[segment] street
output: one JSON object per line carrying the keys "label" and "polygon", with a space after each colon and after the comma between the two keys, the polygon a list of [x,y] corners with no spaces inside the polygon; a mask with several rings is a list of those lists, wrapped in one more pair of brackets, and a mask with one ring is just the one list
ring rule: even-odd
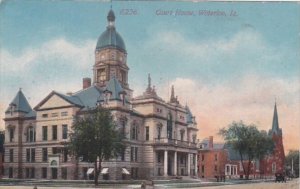
{"label": "street", "polygon": [[[265,182],[259,183],[238,184],[226,185],[216,186],[192,187],[195,189],[300,189],[300,185],[299,179],[294,179],[294,180],[283,183],[268,182],[264,183]],[[40,186],[36,187],[39,189],[58,189],[56,188],[65,189],[84,189],[83,187],[77,188],[73,187],[47,186],[38,187]],[[118,185],[118,187],[111,186],[101,187],[102,188],[107,188],[112,189],[116,188],[133,189],[137,189],[141,187],[138,185],[132,185],[122,186]],[[0,186],[0,189],[32,189],[35,187],[31,186]],[[156,189],[173,188],[177,188],[176,185],[170,186],[166,186],[163,184],[155,186]],[[95,188],[93,187],[88,187],[91,188]],[[182,188],[184,187],[179,187]]]}

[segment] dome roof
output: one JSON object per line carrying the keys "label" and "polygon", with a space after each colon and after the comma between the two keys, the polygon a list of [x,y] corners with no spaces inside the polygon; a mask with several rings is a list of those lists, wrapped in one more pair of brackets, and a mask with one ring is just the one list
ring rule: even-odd
{"label": "dome roof", "polygon": [[126,52],[126,49],[125,44],[122,37],[121,36],[116,30],[114,23],[115,18],[114,14],[112,10],[110,10],[107,17],[108,23],[108,25],[106,31],[103,32],[98,39],[97,45],[96,46],[96,50],[99,50],[110,47],[119,49]]}

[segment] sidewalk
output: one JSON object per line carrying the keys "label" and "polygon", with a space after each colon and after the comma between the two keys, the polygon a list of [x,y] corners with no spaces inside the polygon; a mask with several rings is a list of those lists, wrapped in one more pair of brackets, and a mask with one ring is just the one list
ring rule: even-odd
{"label": "sidewalk", "polygon": [[[265,180],[267,181],[259,180],[227,180],[226,182],[222,182],[202,181],[198,179],[191,180],[181,180],[181,183],[177,180],[173,181],[172,180],[164,181],[155,181],[155,189],[176,188],[186,188],[217,189],[221,188],[228,189],[237,189],[241,188],[246,189],[250,189],[254,188],[261,189],[299,189],[299,179],[295,179],[291,181],[287,181],[287,183],[275,183],[274,180]],[[16,182],[0,182],[0,189],[33,189],[36,184],[38,189],[56,189],[60,188],[65,189],[81,189],[96,188],[115,189],[119,188],[126,189],[138,189],[141,185],[138,183],[122,183],[112,184],[114,183],[106,184],[100,184],[97,188],[92,184],[86,184],[82,181],[71,181],[63,183],[63,184],[58,182],[46,183],[46,184],[38,180],[36,182],[28,181],[22,181]]]}

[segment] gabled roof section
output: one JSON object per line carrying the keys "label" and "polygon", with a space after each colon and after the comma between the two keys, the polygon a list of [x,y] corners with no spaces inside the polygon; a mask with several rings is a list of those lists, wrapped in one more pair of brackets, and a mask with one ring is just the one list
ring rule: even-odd
{"label": "gabled roof section", "polygon": [[[202,145],[202,149],[207,150],[209,150],[209,139],[205,138],[207,139],[203,139],[200,144]],[[225,144],[223,143],[213,143],[213,148],[210,150],[217,150],[224,149]]]}
{"label": "gabled roof section", "polygon": [[[231,144],[225,144],[224,146],[224,150],[225,148],[228,152],[228,156],[229,160],[234,161],[241,160],[241,158],[239,152],[234,149],[233,148]],[[243,160],[248,160],[248,156],[247,155],[243,155]]]}
{"label": "gabled roof section", "polygon": [[103,92],[106,92],[107,91],[111,93],[110,101],[111,100],[121,100],[120,94],[126,94],[126,92],[121,86],[118,80],[114,77],[112,77],[107,84]]}
{"label": "gabled roof section", "polygon": [[102,95],[102,91],[96,86],[90,86],[90,87],[80,91],[72,95],[72,97],[79,99],[82,104],[84,107],[85,108],[91,108],[96,107],[96,105],[98,101],[102,101],[103,99]]}
{"label": "gabled roof section", "polygon": [[7,112],[9,112],[13,110],[13,112],[21,112],[28,113],[32,111],[32,109],[23,93],[20,89],[15,97],[9,105],[9,106],[6,111]]}
{"label": "gabled roof section", "polygon": [[46,103],[52,96],[56,95],[58,96],[64,100],[71,104],[79,107],[83,107],[83,105],[79,98],[72,96],[67,95],[54,91],[52,91],[49,95],[38,104],[34,109],[36,110]]}

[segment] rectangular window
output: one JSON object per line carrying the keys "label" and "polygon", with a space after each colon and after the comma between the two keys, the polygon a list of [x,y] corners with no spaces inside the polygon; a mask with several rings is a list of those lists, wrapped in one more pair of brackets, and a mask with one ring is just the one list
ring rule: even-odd
{"label": "rectangular window", "polygon": [[57,179],[57,168],[51,168],[52,178],[53,179]]}
{"label": "rectangular window", "polygon": [[66,148],[64,148],[64,162],[67,162],[68,160],[68,149]]}
{"label": "rectangular window", "polygon": [[217,172],[218,170],[218,168],[216,164],[214,167],[214,171]]}
{"label": "rectangular window", "polygon": [[131,147],[131,157],[130,155],[131,159],[130,157],[131,161],[134,161],[134,147]]}
{"label": "rectangular window", "polygon": [[159,152],[157,152],[157,162],[160,163],[161,163],[161,156]]}
{"label": "rectangular window", "polygon": [[47,162],[48,158],[48,149],[46,148],[42,148],[42,160],[43,162]]}
{"label": "rectangular window", "polygon": [[121,158],[122,161],[125,161],[125,157],[126,149],[125,147],[122,151]]}
{"label": "rectangular window", "polygon": [[30,149],[26,149],[26,162],[30,162]]}
{"label": "rectangular window", "polygon": [[9,137],[10,140],[8,141],[13,142],[14,134],[14,129],[12,128],[9,129],[9,133],[10,139]]}
{"label": "rectangular window", "polygon": [[181,131],[180,134],[180,138],[182,142],[184,138],[184,131]]}
{"label": "rectangular window", "polygon": [[126,137],[126,123],[123,119],[122,121],[122,135],[125,139]]}
{"label": "rectangular window", "polygon": [[35,149],[33,149],[35,148],[31,149],[31,162],[35,162]]}
{"label": "rectangular window", "polygon": [[42,118],[47,118],[48,116],[48,114],[42,114]]}
{"label": "rectangular window", "polygon": [[28,148],[27,150],[26,148],[26,162],[35,162],[35,150],[33,147],[32,149]]}
{"label": "rectangular window", "polygon": [[58,117],[58,113],[53,113],[52,112],[51,117]]}
{"label": "rectangular window", "polygon": [[30,171],[30,178],[35,178],[35,168],[31,168]]}
{"label": "rectangular window", "polygon": [[62,168],[61,169],[61,173],[62,179],[67,179],[67,169],[68,168],[64,167]]}
{"label": "rectangular window", "polygon": [[180,163],[183,164],[184,162],[184,157],[182,155],[180,158]]}
{"label": "rectangular window", "polygon": [[139,161],[138,160],[138,147],[135,147],[135,162]]}
{"label": "rectangular window", "polygon": [[52,147],[52,154],[57,154],[58,152],[57,147]]}
{"label": "rectangular window", "polygon": [[192,164],[195,165],[196,159],[195,154],[193,154],[192,157]]}
{"label": "rectangular window", "polygon": [[228,166],[226,166],[226,173],[229,174],[230,174],[230,167]]}
{"label": "rectangular window", "polygon": [[147,126],[146,129],[146,141],[149,141],[149,126]]}
{"label": "rectangular window", "polygon": [[68,112],[61,112],[61,116],[68,116]]}
{"label": "rectangular window", "polygon": [[42,137],[43,141],[47,141],[48,139],[48,127],[47,126],[43,126],[42,129]]}
{"label": "rectangular window", "polygon": [[217,155],[216,153],[215,155],[215,161],[217,161],[218,160]]}
{"label": "rectangular window", "polygon": [[13,155],[14,157],[13,149],[10,149],[9,152],[10,156],[9,157],[10,162],[13,162],[13,158],[14,160]]}
{"label": "rectangular window", "polygon": [[28,178],[29,178],[30,172],[29,168],[26,168],[25,170],[26,174],[25,177]]}
{"label": "rectangular window", "polygon": [[201,172],[204,173],[205,167],[204,169],[204,165],[202,165],[201,168]]}
{"label": "rectangular window", "polygon": [[67,139],[68,131],[68,126],[66,125],[62,125],[62,139]]}
{"label": "rectangular window", "polygon": [[47,169],[48,168],[44,167],[42,169],[42,178],[46,179],[47,177]]}
{"label": "rectangular window", "polygon": [[57,125],[53,125],[52,128],[52,140],[57,140]]}
{"label": "rectangular window", "polygon": [[9,178],[13,178],[13,168],[11,167],[9,167],[9,171],[8,175],[9,173]]}

